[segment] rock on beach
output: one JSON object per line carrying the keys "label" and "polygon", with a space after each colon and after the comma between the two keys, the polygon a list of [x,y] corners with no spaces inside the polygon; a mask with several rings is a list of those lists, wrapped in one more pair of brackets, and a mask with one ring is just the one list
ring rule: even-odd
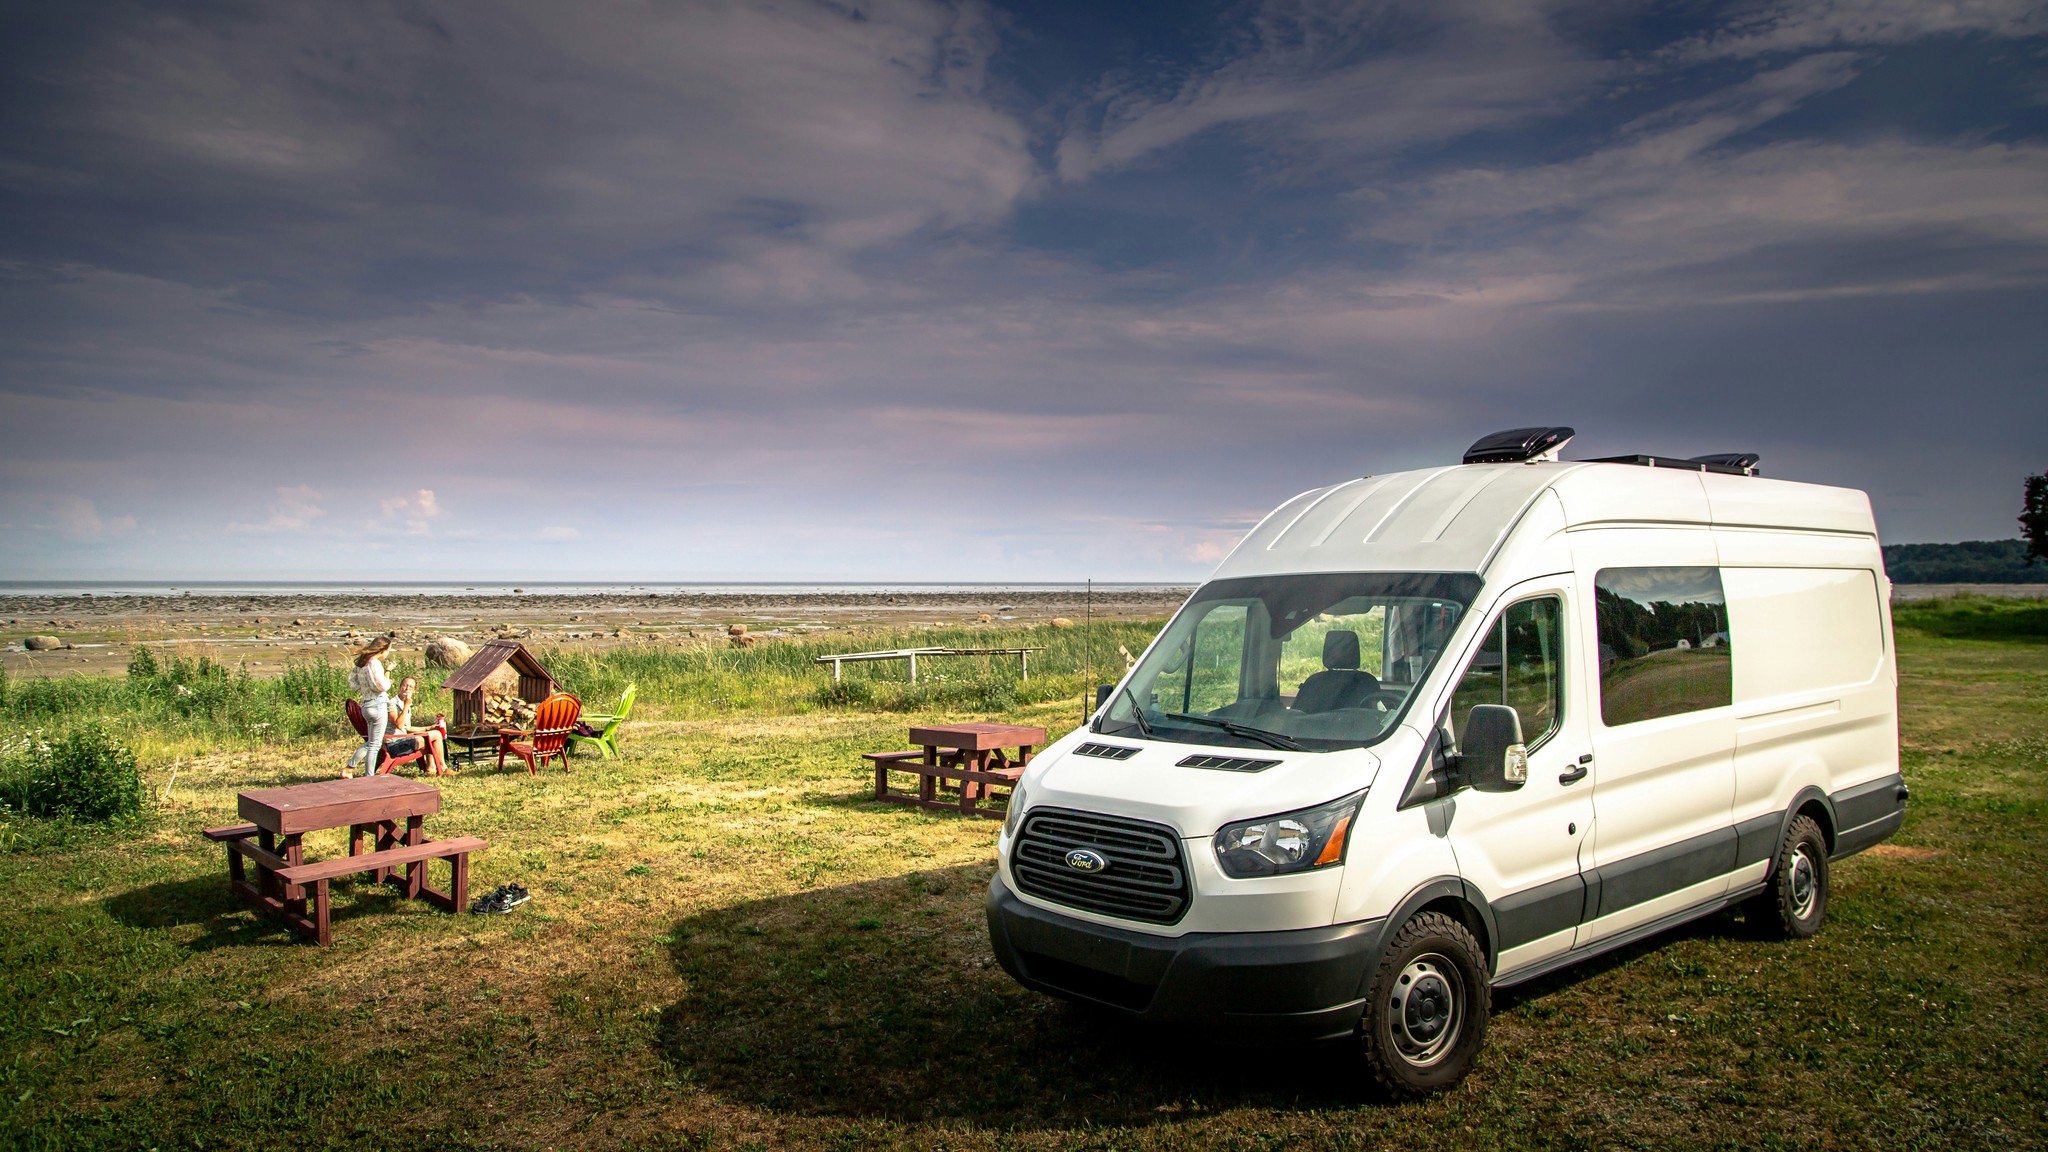
{"label": "rock on beach", "polygon": [[24,638],[23,643],[24,650],[31,651],[50,651],[70,648],[72,646],[53,635],[35,635]]}
{"label": "rock on beach", "polygon": [[456,639],[445,636],[436,636],[430,640],[425,649],[425,659],[429,665],[445,668],[457,668],[471,657],[471,651],[467,645]]}

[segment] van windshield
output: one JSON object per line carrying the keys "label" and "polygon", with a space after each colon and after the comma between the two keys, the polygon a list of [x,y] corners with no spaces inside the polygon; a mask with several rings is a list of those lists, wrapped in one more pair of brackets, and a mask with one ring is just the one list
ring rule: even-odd
{"label": "van windshield", "polygon": [[1470,574],[1349,573],[1280,575],[1216,580],[1197,590],[1117,691],[1094,729],[1101,733],[1240,747],[1327,750],[1371,745],[1392,730],[1479,590],[1481,578]]}

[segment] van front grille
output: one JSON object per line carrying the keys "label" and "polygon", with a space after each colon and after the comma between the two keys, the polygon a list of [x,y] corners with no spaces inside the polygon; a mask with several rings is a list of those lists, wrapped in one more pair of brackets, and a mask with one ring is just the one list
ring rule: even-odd
{"label": "van front grille", "polygon": [[[1021,891],[1041,899],[1104,915],[1161,924],[1177,923],[1189,906],[1190,892],[1179,840],[1172,829],[1159,824],[1067,809],[1036,807],[1029,810],[1012,852],[1011,869]],[[1070,854],[1083,850],[1101,858],[1105,866],[1085,872],[1068,864]]]}

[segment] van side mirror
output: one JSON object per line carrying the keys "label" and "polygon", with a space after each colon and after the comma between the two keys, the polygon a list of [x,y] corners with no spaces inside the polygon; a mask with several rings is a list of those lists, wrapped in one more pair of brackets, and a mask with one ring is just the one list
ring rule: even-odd
{"label": "van side mirror", "polygon": [[1095,710],[1099,712],[1108,701],[1115,688],[1114,684],[1099,684],[1096,689],[1095,698]]}
{"label": "van side mirror", "polygon": [[1461,772],[1466,782],[1478,791],[1499,792],[1517,789],[1526,784],[1528,769],[1527,749],[1523,746],[1519,715],[1513,707],[1501,705],[1475,705],[1469,713],[1461,753]]}

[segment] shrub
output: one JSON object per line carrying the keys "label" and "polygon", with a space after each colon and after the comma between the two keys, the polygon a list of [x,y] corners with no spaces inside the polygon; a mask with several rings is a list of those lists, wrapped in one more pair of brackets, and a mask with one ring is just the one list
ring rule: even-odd
{"label": "shrub", "polygon": [[340,700],[348,694],[346,671],[322,656],[310,661],[288,660],[277,685],[278,693],[285,702],[326,704]]}
{"label": "shrub", "polygon": [[22,806],[30,814],[47,817],[65,817],[94,822],[129,820],[141,814],[144,791],[135,755],[96,723],[73,730],[52,743],[37,742],[28,749],[17,769]]}
{"label": "shrub", "polygon": [[817,690],[814,697],[818,703],[828,706],[867,708],[872,706],[875,700],[874,681],[865,678],[827,682]]}

